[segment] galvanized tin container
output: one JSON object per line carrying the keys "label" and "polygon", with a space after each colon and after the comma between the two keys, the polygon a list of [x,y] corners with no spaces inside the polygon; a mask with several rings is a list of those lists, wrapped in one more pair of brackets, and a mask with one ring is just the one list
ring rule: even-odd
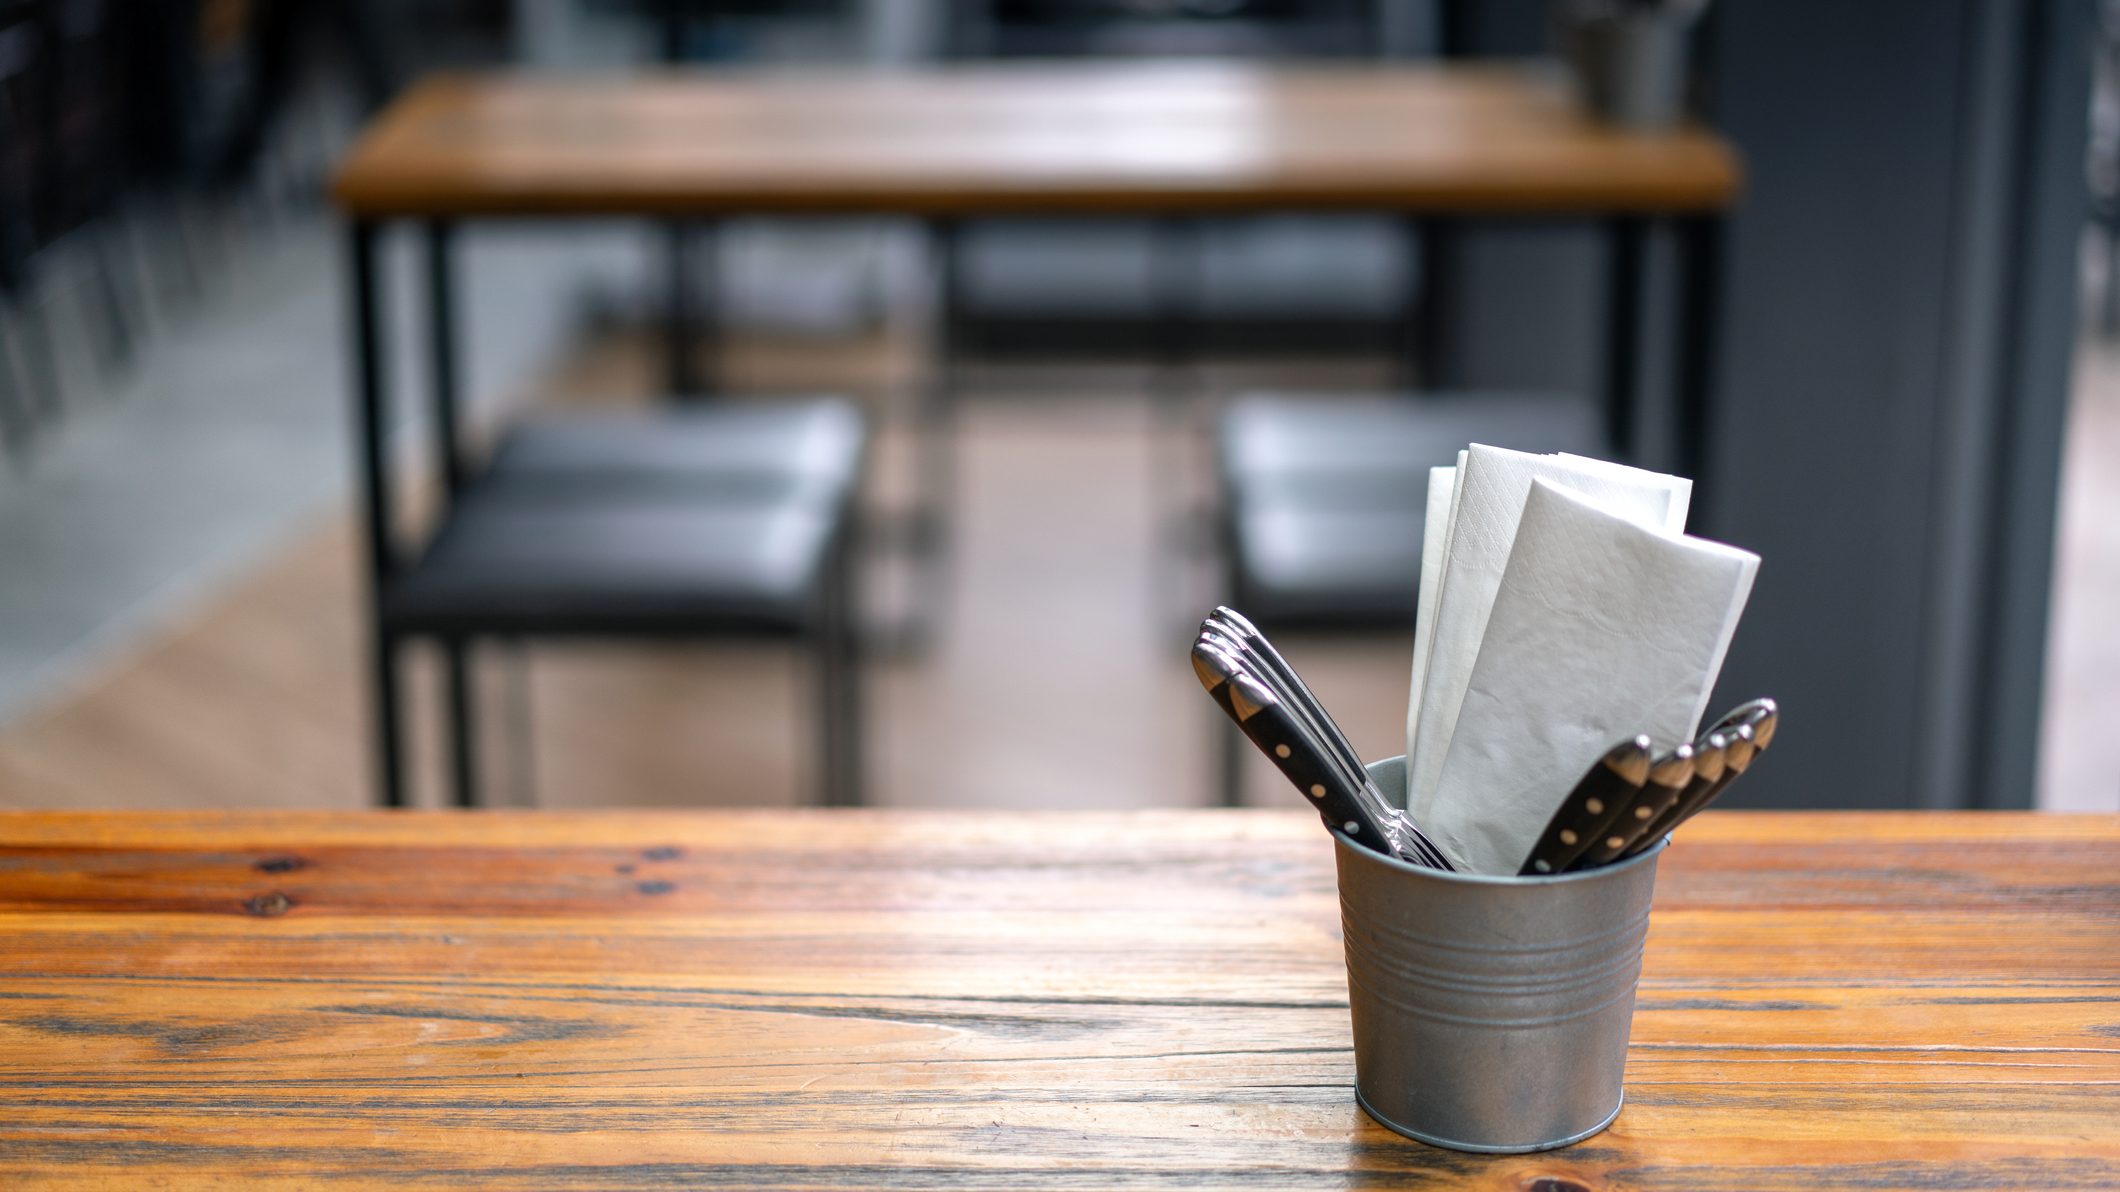
{"label": "galvanized tin container", "polygon": [[[1633,1005],[1661,843],[1639,856],[1605,868],[1548,877],[1505,877],[1452,874],[1397,861],[1338,837],[1337,857],[1360,1105],[1381,1124],[1410,1137],[1452,1149],[1503,1154],[1561,1147],[1603,1131],[1619,1113]],[[1404,791],[1403,757],[1368,767],[1387,797]]]}

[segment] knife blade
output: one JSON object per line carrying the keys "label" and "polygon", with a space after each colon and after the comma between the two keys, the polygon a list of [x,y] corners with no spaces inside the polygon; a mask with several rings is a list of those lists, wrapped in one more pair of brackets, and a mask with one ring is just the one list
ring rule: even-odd
{"label": "knife blade", "polygon": [[1642,734],[1619,744],[1594,763],[1562,802],[1520,869],[1519,875],[1560,874],[1595,841],[1647,778],[1652,760],[1650,739]]}
{"label": "knife blade", "polygon": [[1620,810],[1609,825],[1587,850],[1570,865],[1571,870],[1593,868],[1610,863],[1622,855],[1630,844],[1642,833],[1661,811],[1679,798],[1695,772],[1695,748],[1689,744],[1681,744],[1653,761],[1641,788]]}

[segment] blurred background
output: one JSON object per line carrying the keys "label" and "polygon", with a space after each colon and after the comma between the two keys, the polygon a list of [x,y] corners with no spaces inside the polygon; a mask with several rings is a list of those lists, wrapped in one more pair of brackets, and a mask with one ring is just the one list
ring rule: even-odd
{"label": "blurred background", "polygon": [[[1671,93],[1742,161],[1743,190],[1723,225],[1700,490],[1711,533],[1765,557],[1716,705],[1771,692],[1790,723],[1774,762],[1731,796],[1748,806],[2120,809],[2120,160],[2120,15],[2087,2],[1972,0],[1676,4],[1317,0],[0,0],[0,807],[369,806],[379,790],[346,222],[330,199],[334,168],[368,123],[435,71],[631,80],[1185,63],[1238,70],[1433,70],[1501,58],[1559,80],[1571,30],[1647,16],[1681,31]],[[765,416],[703,440],[847,495],[671,510],[667,493],[556,515],[448,501],[423,384],[423,240],[388,228],[376,246],[395,394],[381,426],[408,541],[469,563],[400,601],[406,798],[437,806],[465,787],[449,710],[474,741],[476,799],[491,806],[880,804],[1077,808],[1215,804],[1225,797],[1228,730],[1185,664],[1192,626],[1219,599],[1263,620],[1369,757],[1401,752],[1425,473],[1467,440],[1600,434],[1612,263],[1603,230],[1560,219],[1420,224],[1380,211],[1193,219],[979,217],[937,232],[905,218],[776,218],[771,211],[685,229],[646,219],[462,222],[452,237],[460,428],[473,462],[597,451],[599,418],[733,404]],[[683,633],[544,632],[536,616],[467,612],[472,587],[549,581],[556,524],[583,541],[553,567],[630,618],[680,576],[714,596]],[[1643,242],[1640,413],[1606,452],[1661,467],[1679,458],[1671,337],[1689,326],[1676,246],[1659,231]],[[1293,806],[1268,767],[1237,761],[1241,801]],[[1341,462],[1383,442],[1391,458],[1350,480]],[[711,380],[713,400],[672,401],[686,370]],[[1299,442],[1317,475],[1276,471]]]}

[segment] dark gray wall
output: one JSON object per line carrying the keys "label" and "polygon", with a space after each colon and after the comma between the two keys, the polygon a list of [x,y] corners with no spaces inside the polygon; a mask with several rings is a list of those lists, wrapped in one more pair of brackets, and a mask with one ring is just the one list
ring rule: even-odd
{"label": "dark gray wall", "polygon": [[[1773,4],[1720,3],[1704,35],[1711,113],[1744,155],[1748,189],[1731,229],[1713,450],[1701,484],[1711,534],[1759,551],[1765,561],[1716,703],[1768,692],[1784,701],[1787,725],[1772,758],[1732,801],[1757,806],[2026,806],[2031,798],[2058,455],[2070,355],[2073,243],[2078,224],[2091,10],[2088,0],[1792,0]],[[1595,258],[1576,243],[1541,249],[1522,234],[1484,237],[1467,251],[1464,333],[1454,345],[1468,381],[1590,384],[1595,366]],[[1539,4],[1480,5],[1463,27],[1468,53],[1524,52],[1540,48]]]}

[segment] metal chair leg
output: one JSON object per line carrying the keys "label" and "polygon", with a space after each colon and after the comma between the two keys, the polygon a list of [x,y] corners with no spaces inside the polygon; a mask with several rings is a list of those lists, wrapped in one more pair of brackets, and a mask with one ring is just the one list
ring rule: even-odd
{"label": "metal chair leg", "polygon": [[401,715],[402,697],[401,677],[398,671],[397,643],[392,636],[378,628],[375,634],[374,674],[374,698],[376,754],[378,786],[384,806],[395,808],[406,806]]}
{"label": "metal chair leg", "polygon": [[475,712],[472,643],[467,639],[453,638],[443,642],[447,687],[447,711],[451,744],[453,798],[457,807],[472,808],[480,805],[477,766],[478,733]]}
{"label": "metal chair leg", "polygon": [[855,593],[853,534],[845,531],[833,552],[815,645],[818,658],[820,788],[818,801],[824,806],[859,806],[864,802],[861,712],[862,673]]}

